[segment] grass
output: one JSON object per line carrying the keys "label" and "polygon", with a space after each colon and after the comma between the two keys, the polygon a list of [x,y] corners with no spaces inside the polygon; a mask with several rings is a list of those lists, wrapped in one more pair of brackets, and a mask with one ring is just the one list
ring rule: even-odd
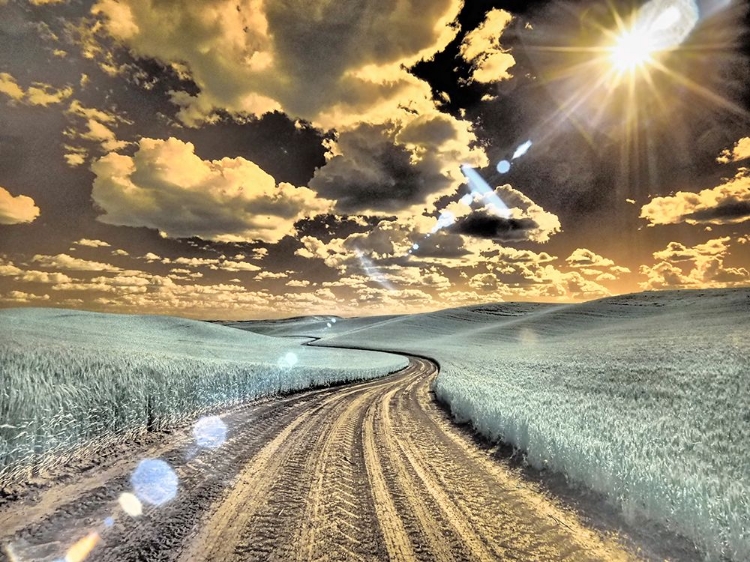
{"label": "grass", "polygon": [[221,326],[175,318],[100,314],[49,309],[0,310],[0,488],[88,449],[90,453],[112,443],[132,439],[139,434],[169,428],[206,413],[265,396],[345,381],[379,377],[404,367],[408,361],[401,356],[359,351],[316,349],[300,346],[298,341],[267,337]]}
{"label": "grass", "polygon": [[327,344],[341,344],[409,351],[434,357],[442,367],[434,389],[459,421],[469,421],[479,433],[493,440],[509,443],[524,451],[528,462],[537,468],[553,470],[604,494],[628,516],[638,514],[659,522],[694,541],[710,560],[750,560],[750,342],[750,289],[665,292],[615,297],[594,302],[560,307],[505,304],[451,310],[374,322],[373,327],[346,334],[346,322],[336,326],[341,335],[325,340]]}

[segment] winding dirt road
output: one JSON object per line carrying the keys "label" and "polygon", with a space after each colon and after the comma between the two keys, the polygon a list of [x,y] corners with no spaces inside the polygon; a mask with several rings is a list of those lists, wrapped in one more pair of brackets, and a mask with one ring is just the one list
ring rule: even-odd
{"label": "winding dirt road", "polygon": [[[174,433],[170,438],[49,487],[32,498],[9,503],[0,510],[0,544],[5,547],[1,556],[13,561],[42,560],[75,560],[69,548],[77,542],[83,552],[94,546],[86,560],[107,561],[389,560],[405,561],[504,560],[573,561],[634,559],[617,542],[585,527],[575,515],[560,508],[452,425],[429,392],[436,370],[434,364],[414,357],[408,369],[376,381],[305,392],[238,408],[221,417],[228,427],[227,441],[220,448],[196,450],[190,430]],[[147,506],[139,517],[130,517],[117,505],[120,494],[131,491],[130,476],[140,459],[159,458],[170,464],[179,479],[178,496],[160,507]]]}

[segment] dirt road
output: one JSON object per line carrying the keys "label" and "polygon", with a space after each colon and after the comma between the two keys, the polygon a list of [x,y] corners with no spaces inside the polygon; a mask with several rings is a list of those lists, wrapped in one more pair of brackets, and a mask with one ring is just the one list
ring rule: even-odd
{"label": "dirt road", "polygon": [[[35,498],[10,502],[0,513],[0,541],[9,560],[76,560],[77,553],[92,549],[86,560],[108,561],[289,560],[534,560],[545,561],[626,560],[633,559],[617,543],[583,526],[575,515],[563,510],[456,429],[434,401],[429,388],[437,370],[431,362],[413,357],[409,368],[397,374],[371,382],[301,393],[240,408],[221,417],[228,428],[227,439],[218,449],[197,449],[190,431],[177,432],[163,442],[133,451],[131,455],[49,487]],[[177,495],[162,506],[144,505],[143,515],[131,517],[117,503],[121,494],[131,492],[131,473],[144,457],[166,460],[179,480]]]}

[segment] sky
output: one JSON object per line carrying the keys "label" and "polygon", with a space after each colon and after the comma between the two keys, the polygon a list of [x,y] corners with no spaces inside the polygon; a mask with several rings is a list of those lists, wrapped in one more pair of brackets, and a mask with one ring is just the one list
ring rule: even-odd
{"label": "sky", "polygon": [[576,1],[458,0],[0,0],[0,307],[49,306],[110,312],[164,314],[211,319],[248,319],[320,314],[351,316],[417,312],[484,302],[515,301],[574,302],[645,290],[750,286],[750,20],[746,3],[727,0]]}

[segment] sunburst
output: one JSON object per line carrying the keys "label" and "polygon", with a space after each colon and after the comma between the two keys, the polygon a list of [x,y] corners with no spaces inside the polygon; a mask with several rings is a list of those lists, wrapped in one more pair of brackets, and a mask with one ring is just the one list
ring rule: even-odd
{"label": "sunburst", "polygon": [[556,110],[537,123],[530,135],[538,143],[553,137],[564,122],[572,123],[588,139],[593,129],[606,125],[609,135],[619,131],[624,166],[629,166],[628,154],[638,153],[639,134],[650,134],[649,129],[654,122],[667,123],[678,116],[675,108],[684,101],[675,97],[675,92],[683,92],[709,107],[719,107],[746,118],[747,112],[697,77],[691,68],[693,61],[729,55],[732,45],[712,45],[703,50],[689,37],[708,15],[700,13],[694,0],[651,0],[639,8],[628,13],[622,13],[611,3],[607,16],[590,17],[586,14],[577,17],[587,36],[577,41],[570,35],[559,38],[568,45],[526,45],[530,55],[547,53],[557,55],[557,64],[547,64],[540,78],[557,102]]}

